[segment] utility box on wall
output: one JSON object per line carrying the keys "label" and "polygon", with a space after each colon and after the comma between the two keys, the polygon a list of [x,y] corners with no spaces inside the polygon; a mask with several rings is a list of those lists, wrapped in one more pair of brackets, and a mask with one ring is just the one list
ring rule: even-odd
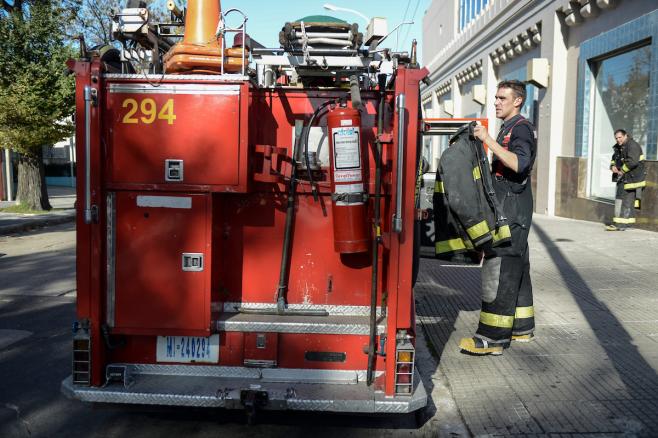
{"label": "utility box on wall", "polygon": [[527,63],[527,76],[526,81],[540,88],[544,88],[548,87],[549,81],[550,68],[548,59],[544,58],[532,58]]}

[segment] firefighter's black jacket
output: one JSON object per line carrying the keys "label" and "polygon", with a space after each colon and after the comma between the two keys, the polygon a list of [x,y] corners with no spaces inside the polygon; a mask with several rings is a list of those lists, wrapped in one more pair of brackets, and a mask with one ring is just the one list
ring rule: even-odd
{"label": "firefighter's black jacket", "polygon": [[[612,170],[613,166],[617,167],[617,169],[621,170],[623,163],[622,158],[621,145],[615,143],[613,146],[613,154],[610,163],[610,169]],[[618,180],[618,174],[614,173],[612,175],[612,182],[622,182]]]}
{"label": "firefighter's black jacket", "polygon": [[620,146],[615,144],[611,166],[615,165],[624,172],[622,179],[625,190],[634,190],[646,186],[646,169],[644,161],[645,159],[640,145],[629,136],[626,141]]}
{"label": "firefighter's black jacket", "polygon": [[449,260],[455,255],[487,245],[496,246],[509,241],[511,237],[510,230],[501,205],[495,195],[487,157],[481,142],[473,137],[472,132],[474,124],[463,126],[451,139],[449,148],[442,154],[437,171],[433,200],[434,204],[435,230],[435,247],[437,257]]}

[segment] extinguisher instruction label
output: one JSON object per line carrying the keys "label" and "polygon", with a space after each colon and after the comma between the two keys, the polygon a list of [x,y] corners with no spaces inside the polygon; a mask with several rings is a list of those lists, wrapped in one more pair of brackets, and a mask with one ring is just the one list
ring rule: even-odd
{"label": "extinguisher instruction label", "polygon": [[334,192],[338,194],[347,193],[363,193],[364,191],[364,187],[363,183],[359,183],[357,184],[346,184],[336,185],[335,188]]}
{"label": "extinguisher instruction label", "polygon": [[362,181],[362,173],[360,168],[356,170],[347,170],[343,171],[337,170],[334,173],[334,181],[340,183],[358,181]]}
{"label": "extinguisher instruction label", "polygon": [[360,139],[360,132],[359,127],[341,127],[341,128],[332,128],[334,164],[335,171],[334,175],[335,181],[340,182],[360,181],[362,179],[361,166]]}

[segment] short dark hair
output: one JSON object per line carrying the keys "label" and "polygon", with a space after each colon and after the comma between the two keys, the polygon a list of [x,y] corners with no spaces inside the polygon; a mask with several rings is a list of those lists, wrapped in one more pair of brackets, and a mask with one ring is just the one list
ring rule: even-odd
{"label": "short dark hair", "polygon": [[522,98],[522,102],[521,107],[525,104],[527,94],[526,87],[524,83],[518,80],[504,80],[499,82],[497,86],[498,89],[503,88],[507,88],[511,89],[515,97],[519,97]]}
{"label": "short dark hair", "polygon": [[623,129],[617,129],[616,131],[615,129],[614,135],[618,134],[619,133],[620,133],[625,136],[627,135],[627,132]]}

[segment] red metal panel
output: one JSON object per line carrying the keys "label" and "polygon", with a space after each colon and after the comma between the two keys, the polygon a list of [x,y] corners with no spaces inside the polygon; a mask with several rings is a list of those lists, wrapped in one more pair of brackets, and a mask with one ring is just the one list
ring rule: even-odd
{"label": "red metal panel", "polygon": [[91,242],[90,238],[91,226],[85,224],[83,216],[85,189],[84,169],[85,157],[85,139],[84,110],[85,106],[84,95],[84,87],[90,83],[90,64],[86,62],[76,62],[74,66],[76,75],[76,121],[76,155],[78,162],[79,175],[76,186],[76,235],[76,286],[77,290],[76,307],[76,318],[81,319],[90,318],[90,301],[91,297],[90,290],[90,282]]}
{"label": "red metal panel", "polygon": [[[398,129],[404,129],[405,147],[404,162],[400,163],[394,160],[390,175],[396,175],[398,166],[403,166],[402,175],[403,181],[402,188],[404,195],[402,208],[403,226],[401,234],[391,234],[390,247],[391,266],[388,272],[387,283],[389,287],[387,329],[388,327],[386,348],[387,354],[385,389],[386,395],[394,395],[396,336],[398,330],[405,329],[412,334],[415,330],[415,317],[413,313],[413,289],[411,284],[412,274],[415,211],[414,194],[416,171],[418,124],[419,117],[418,108],[419,103],[418,98],[419,82],[429,73],[425,68],[418,70],[402,68],[398,69],[395,88],[396,97],[404,93],[406,100],[406,126],[398,126],[398,112],[395,116],[394,147],[398,147]],[[391,198],[396,196],[395,177],[391,181]]]}
{"label": "red metal panel", "polygon": [[[262,89],[251,91],[252,101],[250,116],[250,120],[257,120],[257,123],[250,123],[250,145],[274,145],[278,147],[288,149],[288,156],[292,156],[293,129],[296,121],[307,121],[314,109],[327,100],[348,96],[348,92],[332,90],[284,89]],[[372,92],[362,92],[363,107],[360,112],[361,116],[361,142],[363,147],[367,149],[367,159],[365,163],[365,175],[370,178],[370,184],[369,191],[372,192],[374,187],[374,160],[372,154],[373,145],[375,141],[376,113],[377,94]],[[329,193],[331,188],[327,176],[319,185],[322,192]],[[320,117],[314,125],[326,128],[326,117]],[[391,114],[386,114],[385,125],[390,124]],[[324,162],[323,167],[328,169],[329,163]],[[280,185],[280,190],[285,191],[287,187]],[[264,186],[267,190],[272,186]],[[387,98],[390,102],[391,94]]]}
{"label": "red metal panel", "polygon": [[[211,209],[210,195],[143,192],[116,192],[116,269],[115,280],[116,300],[115,333],[174,335],[208,335],[210,331],[210,267],[212,263],[210,245],[209,217]],[[201,253],[204,257],[202,271],[183,271],[182,253]],[[169,205],[164,207],[144,206],[149,205]]]}
{"label": "red metal panel", "polygon": [[[365,370],[367,366],[367,355],[363,350],[368,344],[368,335],[340,335],[288,333],[266,333],[278,338],[277,342],[276,355],[267,357],[276,360],[279,368],[315,369]],[[156,336],[126,336],[125,345],[109,352],[108,363],[156,363]],[[246,344],[255,345],[255,333],[229,332],[220,332],[220,341],[219,366],[244,366],[244,359],[248,358],[246,354]],[[345,353],[345,360],[334,362],[327,361],[307,360],[306,352]],[[384,359],[378,356],[376,369],[384,370]],[[252,337],[251,341],[245,340]],[[202,366],[206,364],[196,364]]]}
{"label": "red metal panel", "polygon": [[[297,334],[292,333],[284,333],[279,335],[280,339],[279,358],[279,367],[286,368],[329,369],[356,370],[365,370],[367,366],[367,355],[364,351],[368,344],[368,336],[356,335]],[[324,352],[345,353],[345,362],[311,361],[307,359],[306,352]],[[383,361],[378,357],[378,365],[383,365]]]}
{"label": "red metal panel", "polygon": [[[232,254],[219,260],[221,272],[217,280],[219,289],[227,292],[223,301],[263,302],[275,304],[285,220],[285,194],[259,193],[242,197],[222,195],[222,218],[215,221],[216,235],[222,235],[221,254]],[[333,226],[329,196],[324,196],[316,203],[310,195],[303,194],[298,197],[298,209],[295,220],[294,242],[291,255],[288,299],[289,303],[368,306],[370,301],[371,257],[369,253],[342,255],[333,251]],[[326,217],[323,213],[322,203],[326,209]]]}
{"label": "red metal panel", "polygon": [[[103,366],[106,353],[101,331],[101,326],[103,322],[103,307],[102,293],[104,282],[103,269],[106,264],[104,248],[105,238],[105,224],[104,217],[101,213],[104,209],[104,194],[102,186],[102,182],[105,171],[102,161],[101,134],[102,130],[101,117],[102,99],[100,91],[102,82],[102,66],[100,61],[96,61],[91,64],[89,85],[98,97],[96,104],[92,104],[90,114],[91,123],[90,128],[91,143],[90,148],[90,199],[92,210],[98,213],[96,217],[92,214],[92,222],[88,225],[89,233],[89,245],[90,249],[89,262],[90,269],[89,274],[89,302],[91,329],[91,344],[97,346],[92,351],[92,363],[101,364],[97,367],[92,366],[91,383],[99,386],[103,380]],[[84,196],[79,203],[84,208]],[[77,213],[83,212],[81,207]]]}
{"label": "red metal panel", "polygon": [[[240,138],[241,127],[240,112],[241,101],[240,90],[246,89],[235,84],[164,84],[158,87],[137,88],[144,85],[127,82],[119,83],[109,83],[106,89],[107,99],[105,119],[109,140],[110,182],[117,183],[165,184],[165,159],[184,160],[183,181],[168,183],[172,185],[180,184],[237,186],[246,183],[246,139]],[[195,89],[180,88],[193,85]]]}
{"label": "red metal panel", "polygon": [[279,333],[244,333],[244,354],[243,358],[246,364],[250,361],[269,361],[273,364],[278,364],[278,343]]}

